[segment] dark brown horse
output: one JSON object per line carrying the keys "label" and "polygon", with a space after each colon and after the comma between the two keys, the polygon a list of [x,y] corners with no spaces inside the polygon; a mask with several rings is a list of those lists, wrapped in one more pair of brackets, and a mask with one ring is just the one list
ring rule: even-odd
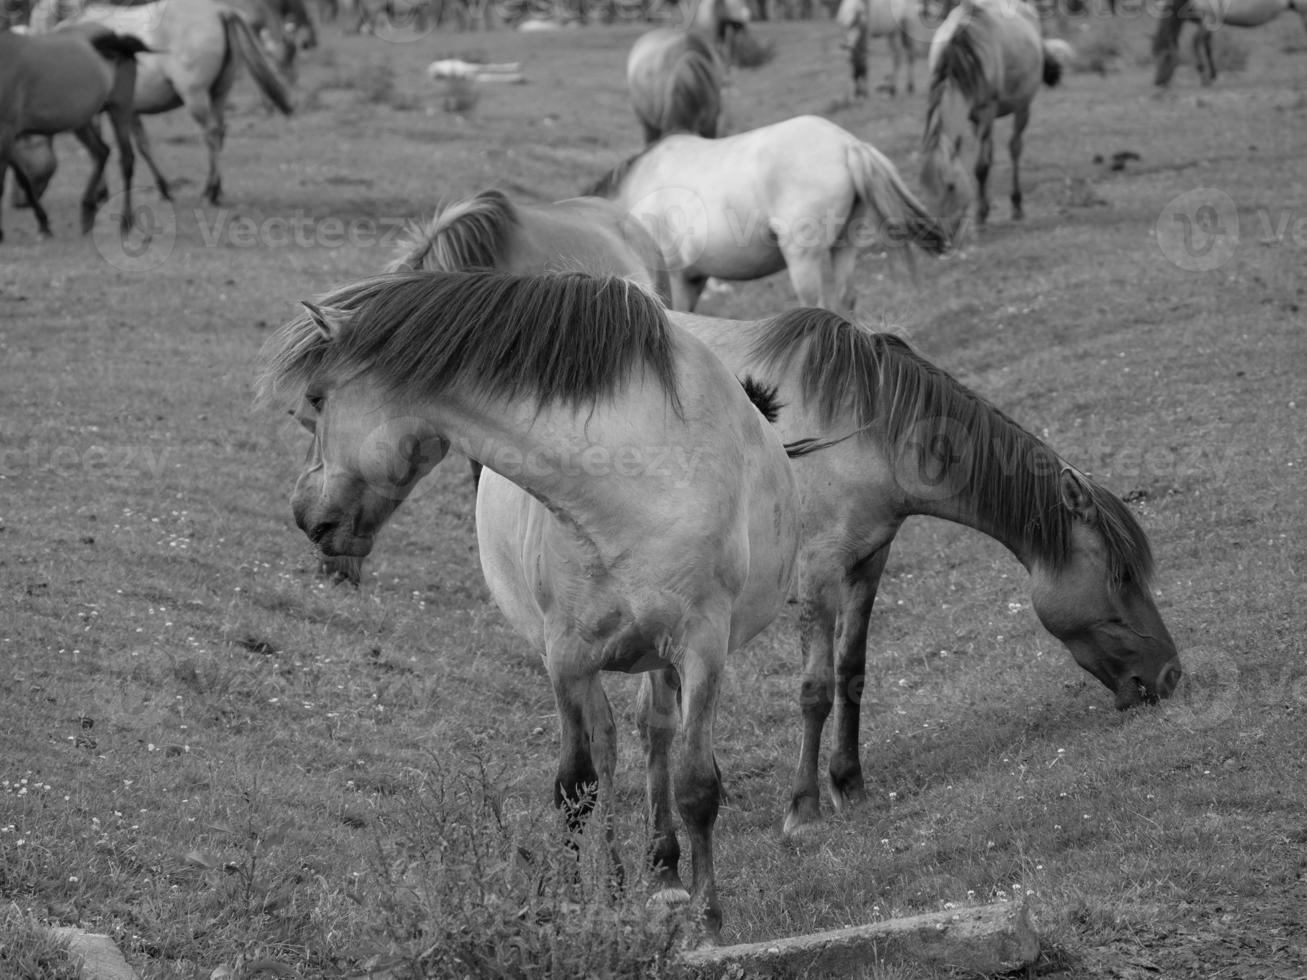
{"label": "dark brown horse", "polygon": [[22,136],[50,136],[71,130],[92,156],[93,168],[82,199],[81,224],[83,233],[91,231],[101,198],[103,175],[110,151],[98,132],[97,117],[102,111],[109,115],[118,147],[124,190],[124,210],[119,223],[124,235],[132,226],[131,187],[134,159],[131,138],[137,54],[149,50],[138,37],[115,33],[96,24],[35,37],[8,31],[0,32],[0,201],[6,173],[11,167],[22,190],[31,201],[41,235],[51,235],[48,219],[25,168],[12,164],[16,143]]}

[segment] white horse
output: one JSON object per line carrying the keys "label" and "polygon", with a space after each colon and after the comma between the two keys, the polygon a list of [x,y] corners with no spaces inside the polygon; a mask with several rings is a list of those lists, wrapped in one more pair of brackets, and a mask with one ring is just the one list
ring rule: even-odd
{"label": "white horse", "polygon": [[692,311],[708,277],[730,280],[756,279],[787,269],[801,305],[849,309],[854,301],[852,274],[860,248],[877,243],[904,251],[911,245],[937,255],[949,246],[945,232],[907,188],[892,163],[881,152],[825,118],[802,116],[757,129],[712,140],[688,134],[668,135],[610,172],[584,193],[609,198],[646,226],[661,250],[670,275],[674,309]]}
{"label": "white horse", "polygon": [[203,194],[213,204],[219,203],[222,189],[218,160],[225,137],[225,106],[239,66],[245,63],[261,92],[285,115],[292,114],[290,95],[260,46],[259,37],[280,63],[289,65],[295,49],[283,36],[284,26],[276,12],[262,0],[239,0],[239,8],[211,0],[161,0],[127,8],[91,2],[68,13],[58,0],[41,0],[32,12],[33,31],[42,31],[69,20],[100,23],[115,31],[140,37],[153,52],[139,56],[134,106],[138,116],[133,125],[133,140],[150,169],[163,198],[171,198],[168,184],[154,160],[147,137],[138,115],[166,112],[184,106],[202,130],[209,157],[209,168]]}
{"label": "white horse", "polygon": [[844,32],[843,46],[849,50],[855,96],[866,96],[867,50],[871,38],[887,37],[892,59],[892,68],[881,87],[891,95],[896,95],[900,65],[906,59],[906,92],[914,92],[915,42],[928,38],[930,32],[924,25],[917,0],[842,0],[835,19]]}

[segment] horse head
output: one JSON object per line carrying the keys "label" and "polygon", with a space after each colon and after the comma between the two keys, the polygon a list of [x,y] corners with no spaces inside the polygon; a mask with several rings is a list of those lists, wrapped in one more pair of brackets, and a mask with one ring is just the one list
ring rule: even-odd
{"label": "horse head", "polygon": [[1170,696],[1181,678],[1181,666],[1176,647],[1154,602],[1149,587],[1151,560],[1142,530],[1121,501],[1068,467],[1060,476],[1062,506],[1073,516],[1068,552],[1059,564],[1036,563],[1032,570],[1032,604],[1043,626],[1066,646],[1078,664],[1114,692],[1119,710]]}
{"label": "horse head", "polygon": [[946,90],[937,97],[933,91],[928,107],[925,138],[923,144],[921,179],[931,210],[947,228],[952,240],[959,242],[971,208],[979,193],[974,171],[980,148],[980,141],[970,121],[969,107],[963,96],[954,90]]}
{"label": "horse head", "polygon": [[[420,481],[445,457],[450,443],[414,411],[405,411],[405,401],[375,383],[367,370],[343,379],[320,378],[308,388],[295,416],[314,436],[314,445],[290,499],[297,524],[326,556],[366,556],[371,550],[375,534]],[[340,313],[305,304],[314,325],[329,344],[339,332]]]}

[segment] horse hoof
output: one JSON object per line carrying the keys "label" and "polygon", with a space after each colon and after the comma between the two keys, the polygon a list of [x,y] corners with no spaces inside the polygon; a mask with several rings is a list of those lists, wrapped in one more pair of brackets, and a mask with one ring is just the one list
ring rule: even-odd
{"label": "horse hoof", "polygon": [[795,839],[811,835],[820,830],[822,823],[820,814],[816,806],[806,807],[792,806],[786,816],[782,828],[783,835],[788,838]]}
{"label": "horse hoof", "polygon": [[663,888],[650,897],[646,905],[647,910],[654,913],[667,914],[680,910],[689,905],[691,898],[690,894],[685,888],[677,886]]}
{"label": "horse hoof", "polygon": [[867,795],[865,789],[860,786],[852,786],[842,789],[832,785],[831,790],[832,802],[836,812],[842,813],[867,802]]}

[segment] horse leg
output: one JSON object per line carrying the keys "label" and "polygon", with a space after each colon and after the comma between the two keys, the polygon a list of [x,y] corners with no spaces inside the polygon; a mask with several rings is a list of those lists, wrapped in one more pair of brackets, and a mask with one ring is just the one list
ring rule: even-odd
{"label": "horse leg", "polygon": [[645,672],[641,679],[637,707],[637,726],[646,758],[646,794],[649,818],[653,829],[649,850],[649,862],[658,883],[658,891],[650,902],[670,907],[688,903],[689,895],[679,875],[680,851],[672,809],[670,753],[679,721],[678,704],[679,678],[674,668]]}
{"label": "horse leg", "polygon": [[890,549],[888,545],[878,550],[849,572],[844,585],[840,614],[835,627],[835,714],[834,741],[829,768],[832,801],[837,811],[866,799],[859,749],[860,705],[865,682],[866,645],[869,619]]}
{"label": "horse leg", "polygon": [[123,187],[123,210],[120,220],[120,233],[125,236],[133,227],[135,215],[131,199],[131,192],[134,169],[134,153],[132,143],[131,122],[135,115],[129,103],[126,107],[116,107],[110,111],[110,122],[118,149]]}
{"label": "horse leg", "polygon": [[[32,209],[37,221],[40,235],[45,238],[52,237],[46,212],[40,202],[39,197],[26,172],[23,168],[12,163],[12,149],[13,139],[12,135],[0,133],[0,202],[3,202],[4,185],[6,173],[12,166],[17,184],[30,201]],[[3,232],[0,228],[0,241],[3,241]]]}
{"label": "horse leg", "polygon": [[207,91],[190,92],[185,104],[192,117],[202,130],[208,154],[209,167],[203,195],[212,205],[219,205],[221,196],[221,179],[218,162],[225,136],[225,126],[221,106],[213,101]]}
{"label": "horse leg", "polygon": [[803,726],[798,765],[792,789],[791,799],[783,825],[784,835],[792,836],[821,821],[818,783],[819,757],[822,734],[832,706],[833,666],[834,604],[831,600],[832,584],[823,581],[803,583],[798,633],[804,666],[799,695]]}
{"label": "horse leg", "polygon": [[555,695],[560,727],[560,751],[558,768],[554,786],[554,803],[563,813],[573,846],[595,802],[599,777],[593,763],[589,728],[586,716],[592,697],[590,690],[591,677],[574,673],[574,665],[581,657],[570,649],[560,657],[558,651],[550,650],[547,656],[549,672]]}
{"label": "horse leg", "polygon": [[615,843],[615,823],[613,811],[615,796],[615,774],[617,750],[617,731],[610,704],[599,678],[595,676],[591,678],[586,713],[586,724],[598,779],[598,796],[602,804],[604,835],[610,863],[610,872],[615,889],[621,889],[625,880],[625,871]]}
{"label": "horse leg", "polygon": [[1019,173],[1020,156],[1023,148],[1023,133],[1030,119],[1030,107],[1028,103],[1014,112],[1012,134],[1009,141],[1009,148],[1012,170],[1012,186],[1011,199],[1013,220],[1022,220],[1024,215],[1022,205],[1022,196]]}
{"label": "horse leg", "polygon": [[722,795],[720,772],[714,756],[712,738],[722,671],[729,645],[729,609],[722,609],[720,614],[687,631],[685,659],[681,669],[683,716],[682,724],[683,748],[675,776],[675,793],[679,812],[690,844],[693,881],[692,904],[702,908],[702,921],[710,939],[719,938],[722,917],[716,886],[713,858],[712,837]]}
{"label": "horse leg", "polygon": [[1193,42],[1195,61],[1202,85],[1209,86],[1214,82],[1217,74],[1212,49],[1212,32],[1207,29],[1205,25],[1199,23]]}
{"label": "horse leg", "polygon": [[140,116],[133,113],[131,119],[131,130],[133,140],[151,172],[161,198],[168,201],[172,200],[169,184],[153,158],[148,136]]}
{"label": "horse leg", "polygon": [[978,197],[977,217],[978,225],[984,225],[988,219],[989,207],[987,181],[992,161],[993,145],[992,135],[993,119],[988,117],[978,129],[979,149],[975,169]]}
{"label": "horse leg", "polygon": [[897,92],[897,80],[903,55],[900,45],[897,32],[892,32],[887,39],[891,57],[891,70],[884,85],[885,89],[891,97],[896,96]]}
{"label": "horse leg", "polygon": [[89,233],[93,227],[100,200],[99,191],[107,161],[111,151],[100,134],[96,120],[93,119],[72,132],[92,156],[92,172],[81,200],[81,229],[83,234]]}
{"label": "horse leg", "polygon": [[833,269],[829,246],[817,245],[815,249],[806,245],[800,246],[782,241],[780,247],[785,259],[793,287],[802,306],[820,307],[830,309],[829,305],[835,298]]}
{"label": "horse leg", "polygon": [[853,276],[858,254],[857,243],[848,243],[837,246],[831,250],[831,262],[834,300],[839,306],[839,312],[852,313],[856,302],[856,293]]}
{"label": "horse leg", "polygon": [[687,274],[682,272],[672,274],[670,283],[671,289],[672,309],[685,312],[693,312],[707,281],[707,277]]}
{"label": "horse leg", "polygon": [[905,55],[907,80],[906,81],[906,90],[910,95],[915,92],[914,79],[915,46],[910,28],[905,26],[900,29],[900,41]]}

